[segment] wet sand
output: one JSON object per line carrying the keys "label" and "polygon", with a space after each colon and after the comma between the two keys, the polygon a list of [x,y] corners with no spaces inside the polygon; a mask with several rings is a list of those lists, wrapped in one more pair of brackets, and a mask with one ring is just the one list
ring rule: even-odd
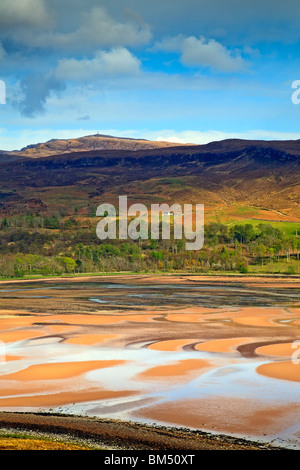
{"label": "wet sand", "polygon": [[0,282],[0,340],[5,352],[4,360],[0,364],[0,411],[54,411],[70,414],[105,417],[121,420],[189,427],[209,432],[222,432],[300,448],[300,366],[290,360],[298,357],[300,334],[300,278],[221,276],[187,276],[118,275],[85,278]]}
{"label": "wet sand", "polygon": [[237,347],[243,344],[250,344],[248,343],[252,341],[252,338],[225,338],[227,339],[215,340],[214,340],[198,344],[196,344],[195,349],[200,351],[215,352],[232,352],[236,351]]}
{"label": "wet sand", "polygon": [[205,369],[210,366],[210,362],[197,359],[192,359],[188,360],[183,360],[176,363],[170,363],[166,365],[159,366],[146,370],[140,374],[139,373],[139,378],[145,379],[156,380],[170,380],[170,378],[175,380],[179,380],[182,382],[185,378],[185,376],[193,375],[193,372],[197,377],[201,373],[201,369]]}
{"label": "wet sand", "polygon": [[138,423],[78,416],[61,416],[53,414],[25,413],[14,413],[0,412],[0,427],[4,429],[29,430],[45,434],[49,437],[62,434],[78,439],[82,439],[84,444],[88,438],[88,445],[98,444],[106,449],[117,450],[190,450],[194,451],[213,450],[273,450],[277,447],[222,435],[215,435],[199,431],[177,429],[173,427],[151,426]]}
{"label": "wet sand", "polygon": [[64,392],[60,392],[49,394],[45,393],[41,395],[37,394],[30,396],[3,398],[0,399],[0,408],[11,408],[15,410],[18,409],[31,408],[35,409],[41,407],[57,407],[63,405],[67,405],[71,403],[78,403],[90,401],[107,400],[123,398],[135,393],[130,391],[119,391],[121,392],[106,390],[88,390],[72,392],[73,391]]}
{"label": "wet sand", "polygon": [[300,364],[295,364],[291,361],[282,361],[278,363],[270,363],[262,365],[257,368],[257,372],[266,376],[284,380],[291,381],[300,382]]}
{"label": "wet sand", "polygon": [[117,365],[124,364],[125,361],[79,361],[81,362],[52,363],[33,365],[29,366],[22,370],[11,374],[6,374],[4,378],[5,380],[28,381],[42,380],[43,381],[47,380],[64,379],[77,376],[94,369],[100,369]]}
{"label": "wet sand", "polygon": [[286,357],[290,358],[296,348],[300,349],[300,341],[298,345],[297,342],[296,344],[287,342],[288,343],[274,344],[259,347],[256,349],[256,353],[259,354],[269,356],[273,356]]}
{"label": "wet sand", "polygon": [[160,405],[148,407],[139,413],[139,416],[142,412],[144,418],[167,422],[186,427],[191,427],[195,429],[204,429],[208,424],[212,431],[224,433],[230,435],[241,435],[241,429],[243,430],[243,434],[247,436],[255,435],[257,428],[263,427],[265,433],[272,435],[279,433],[282,426],[284,425],[287,414],[289,417],[289,423],[294,426],[298,424],[298,416],[300,405],[291,410],[289,405],[277,405],[263,406],[260,402],[250,405],[246,399],[236,397],[235,400],[230,399],[219,396],[211,396],[210,398],[199,400],[193,400],[175,401]]}
{"label": "wet sand", "polygon": [[67,343],[73,344],[92,345],[102,344],[111,339],[113,339],[117,337],[117,335],[113,335],[105,334],[107,335],[95,334],[84,334],[76,336],[70,338],[64,341]]}

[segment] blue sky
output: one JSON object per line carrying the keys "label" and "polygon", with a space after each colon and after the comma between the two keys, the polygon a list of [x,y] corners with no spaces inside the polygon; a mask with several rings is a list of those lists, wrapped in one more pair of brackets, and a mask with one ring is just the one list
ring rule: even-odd
{"label": "blue sky", "polygon": [[140,0],[0,0],[0,79],[6,83],[6,104],[0,104],[0,150],[19,149],[29,144],[47,141],[53,138],[72,138],[96,133],[179,142],[204,143],[231,137],[269,140],[300,138],[300,106],[292,103],[292,81],[300,79],[300,29],[298,25],[300,14],[299,0],[239,0],[155,0],[149,1]]}

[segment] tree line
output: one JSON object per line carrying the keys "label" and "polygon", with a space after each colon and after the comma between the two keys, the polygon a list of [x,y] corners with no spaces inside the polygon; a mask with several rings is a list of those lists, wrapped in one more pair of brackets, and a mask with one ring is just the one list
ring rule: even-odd
{"label": "tree line", "polygon": [[215,222],[204,225],[204,247],[198,251],[185,251],[185,239],[155,240],[150,238],[146,240],[118,240],[101,241],[96,237],[95,222],[88,220],[81,221],[75,218],[64,219],[58,216],[42,217],[28,214],[23,216],[3,217],[0,221],[0,277],[21,277],[27,275],[61,275],[67,273],[83,273],[125,271],[143,272],[152,271],[184,271],[195,272],[222,271],[246,273],[252,265],[263,266],[284,261],[288,266],[290,262],[299,262],[300,250],[300,237],[295,227],[295,233],[290,235],[268,223],[261,223],[257,225],[237,223],[230,225]]}

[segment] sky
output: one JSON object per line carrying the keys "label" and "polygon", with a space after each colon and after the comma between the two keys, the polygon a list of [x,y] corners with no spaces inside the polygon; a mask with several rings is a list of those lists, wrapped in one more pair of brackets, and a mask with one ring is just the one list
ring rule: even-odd
{"label": "sky", "polygon": [[300,104],[293,97],[300,86],[300,38],[300,1],[293,0],[150,0],[0,0],[0,150],[18,150],[28,145],[55,139],[74,138],[98,133],[115,136],[200,144],[228,138],[276,140],[300,138]]}

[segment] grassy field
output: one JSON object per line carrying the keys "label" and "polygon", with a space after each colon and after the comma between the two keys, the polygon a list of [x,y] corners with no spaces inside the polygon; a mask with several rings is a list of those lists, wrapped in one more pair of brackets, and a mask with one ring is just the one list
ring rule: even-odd
{"label": "grassy field", "polygon": [[285,230],[289,233],[293,234],[297,226],[300,233],[300,221],[298,217],[293,217],[288,214],[284,214],[274,210],[270,210],[251,206],[235,204],[231,204],[225,207],[223,206],[218,208],[216,205],[214,209],[208,209],[206,215],[206,223],[211,222],[219,222],[228,225],[251,223],[255,226],[261,223],[269,223],[277,227]]}
{"label": "grassy field", "polygon": [[263,265],[259,264],[253,265],[248,265],[248,274],[279,274],[296,275],[300,275],[300,262],[294,259],[289,262],[283,261],[275,261],[271,262],[265,260]]}
{"label": "grassy field", "polygon": [[54,440],[54,438],[37,436],[24,433],[7,432],[0,435],[0,450],[22,450],[20,451],[29,450],[92,450],[93,448],[89,446],[82,444],[77,444],[69,442],[65,442],[61,439]]}
{"label": "grassy field", "polygon": [[240,224],[246,225],[244,224],[252,224],[254,228],[255,227],[262,223],[267,223],[271,225],[275,228],[277,228],[286,234],[287,237],[293,236],[300,235],[300,222],[292,222],[286,221],[288,222],[274,221],[265,221],[253,219],[245,219],[243,220],[235,220],[228,224],[229,225]]}

